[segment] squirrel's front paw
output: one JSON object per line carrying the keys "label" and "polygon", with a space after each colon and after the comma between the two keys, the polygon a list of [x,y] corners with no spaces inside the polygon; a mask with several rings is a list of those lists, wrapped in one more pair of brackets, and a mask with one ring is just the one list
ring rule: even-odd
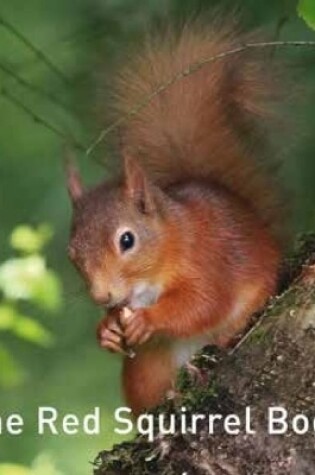
{"label": "squirrel's front paw", "polygon": [[101,320],[97,328],[97,339],[101,347],[107,349],[112,352],[118,352],[124,354],[126,351],[124,347],[124,338],[123,331],[119,323],[116,315],[109,315]]}
{"label": "squirrel's front paw", "polygon": [[127,308],[121,313],[121,322],[124,329],[124,334],[125,340],[128,346],[139,345],[144,343],[153,335],[154,329],[148,318],[148,310],[143,308],[132,311]]}

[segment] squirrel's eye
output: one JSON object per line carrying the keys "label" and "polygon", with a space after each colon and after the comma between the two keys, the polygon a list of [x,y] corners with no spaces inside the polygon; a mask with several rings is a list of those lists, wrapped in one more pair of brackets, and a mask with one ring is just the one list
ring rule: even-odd
{"label": "squirrel's eye", "polygon": [[129,231],[126,231],[121,235],[119,243],[121,251],[124,252],[133,248],[135,243],[135,237],[133,233]]}

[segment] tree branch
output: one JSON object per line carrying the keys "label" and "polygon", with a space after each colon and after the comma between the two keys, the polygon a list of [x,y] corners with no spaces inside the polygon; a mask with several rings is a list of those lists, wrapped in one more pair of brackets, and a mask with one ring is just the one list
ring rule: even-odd
{"label": "tree branch", "polygon": [[315,234],[304,238],[298,252],[287,263],[287,276],[291,281],[285,291],[275,299],[265,311],[261,323],[237,349],[233,354],[208,348],[195,358],[195,363],[204,373],[204,384],[198,385],[183,372],[179,381],[181,396],[153,412],[156,430],[159,414],[180,416],[182,406],[186,408],[188,427],[192,414],[237,414],[243,422],[246,407],[250,407],[252,415],[251,427],[256,432],[252,434],[246,434],[243,427],[239,434],[231,436],[221,429],[213,435],[209,434],[209,427],[205,421],[200,423],[196,434],[180,432],[178,425],[175,435],[164,435],[157,431],[154,442],[150,444],[144,436],[139,436],[133,441],[115,446],[112,451],[102,451],[94,463],[94,475],[151,475],[156,474],[173,475],[177,474],[218,475],[310,475],[315,473],[314,429],[311,422],[309,430],[303,436],[290,429],[285,436],[268,435],[268,407],[281,406],[288,411],[290,422],[296,414],[302,414],[312,421],[314,417],[315,335]]}

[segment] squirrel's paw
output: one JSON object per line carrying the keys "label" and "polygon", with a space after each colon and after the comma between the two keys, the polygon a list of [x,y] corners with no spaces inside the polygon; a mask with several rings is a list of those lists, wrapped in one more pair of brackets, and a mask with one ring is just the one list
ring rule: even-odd
{"label": "squirrel's paw", "polygon": [[128,346],[139,345],[145,343],[152,336],[154,329],[149,320],[147,316],[147,309],[142,308],[132,311],[126,309],[122,313],[121,318],[121,322],[124,329],[124,334],[125,340]]}
{"label": "squirrel's paw", "polygon": [[117,316],[108,315],[108,316],[101,320],[97,328],[97,339],[101,348],[104,348],[112,352],[116,352],[125,354],[124,341],[123,331],[119,324],[117,320]]}

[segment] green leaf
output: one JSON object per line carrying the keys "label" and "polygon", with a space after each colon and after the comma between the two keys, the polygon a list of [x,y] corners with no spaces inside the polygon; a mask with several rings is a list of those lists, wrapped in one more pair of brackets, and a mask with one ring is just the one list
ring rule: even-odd
{"label": "green leaf", "polygon": [[57,276],[54,272],[50,270],[46,270],[45,274],[42,277],[42,279],[38,281],[36,287],[34,287],[33,296],[33,300],[41,307],[46,310],[53,311],[57,310],[61,305],[61,285],[59,280]]}
{"label": "green leaf", "polygon": [[306,22],[309,27],[315,30],[315,0],[299,0],[298,7],[297,6],[298,15]]}
{"label": "green leaf", "polygon": [[32,475],[32,473],[30,469],[21,465],[11,464],[0,464],[0,475]]}
{"label": "green leaf", "polygon": [[22,383],[24,378],[24,373],[20,366],[13,357],[6,349],[4,346],[0,346],[0,386],[8,388],[14,387]]}
{"label": "green leaf", "polygon": [[38,255],[31,255],[26,257],[10,259],[0,266],[0,287],[5,297],[9,300],[26,300],[34,303],[46,310],[53,311],[58,309],[61,303],[61,287],[60,282],[56,274],[47,268],[44,258]]}
{"label": "green leaf", "polygon": [[0,287],[3,292],[5,297],[10,300],[19,300],[17,299],[32,300],[34,289],[45,275],[46,271],[46,266],[44,258],[41,256],[34,255],[21,258],[10,259],[2,264],[0,267]]}
{"label": "green leaf", "polygon": [[62,473],[58,470],[57,469],[55,463],[50,454],[48,454],[44,452],[44,453],[39,454],[39,456],[33,462],[31,467],[32,471],[32,475],[62,475]]}
{"label": "green leaf", "polygon": [[50,455],[45,453],[41,453],[35,460],[32,464],[31,468],[26,467],[21,465],[13,464],[8,463],[0,464],[0,475],[62,475],[62,473],[57,469],[53,460]]}
{"label": "green leaf", "polygon": [[13,306],[6,304],[2,304],[4,305],[0,305],[0,331],[3,331],[10,330],[14,324],[17,314],[16,310]]}
{"label": "green leaf", "polygon": [[48,225],[43,224],[36,229],[30,227],[26,225],[21,225],[16,228],[11,234],[10,243],[13,248],[19,251],[31,254],[40,252],[47,243],[51,238],[53,234],[51,227]]}
{"label": "green leaf", "polygon": [[49,331],[45,329],[42,325],[31,318],[21,314],[12,306],[5,304],[0,306],[0,331],[10,330],[18,337],[36,344],[46,347],[52,346],[53,338]]}
{"label": "green leaf", "polygon": [[12,330],[15,335],[23,339],[28,341],[39,345],[45,347],[50,347],[53,343],[53,338],[50,332],[43,327],[42,325],[31,318],[23,316],[19,316],[16,320]]}

